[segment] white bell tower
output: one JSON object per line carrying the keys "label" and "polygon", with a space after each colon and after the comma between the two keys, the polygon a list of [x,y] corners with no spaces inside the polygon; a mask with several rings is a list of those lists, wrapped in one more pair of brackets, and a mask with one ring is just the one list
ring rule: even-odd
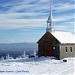
{"label": "white bell tower", "polygon": [[46,20],[47,24],[46,32],[52,32],[50,33],[55,32],[54,25],[54,23],[52,15],[52,10],[50,6],[50,14],[47,21]]}

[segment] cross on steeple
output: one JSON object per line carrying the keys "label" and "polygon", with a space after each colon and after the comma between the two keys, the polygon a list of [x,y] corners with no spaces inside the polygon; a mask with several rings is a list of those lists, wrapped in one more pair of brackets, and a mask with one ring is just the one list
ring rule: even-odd
{"label": "cross on steeple", "polygon": [[49,31],[50,32],[54,32],[55,28],[54,30],[54,23],[52,15],[52,10],[50,5],[50,14],[47,21],[46,20],[47,24],[46,32]]}

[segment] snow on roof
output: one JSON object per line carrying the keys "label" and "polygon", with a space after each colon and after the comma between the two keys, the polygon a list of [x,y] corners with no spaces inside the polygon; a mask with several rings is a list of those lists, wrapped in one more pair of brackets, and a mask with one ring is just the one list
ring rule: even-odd
{"label": "snow on roof", "polygon": [[54,33],[50,33],[58,40],[60,41],[58,42],[65,43],[75,43],[75,36],[70,32],[58,32],[57,31]]}

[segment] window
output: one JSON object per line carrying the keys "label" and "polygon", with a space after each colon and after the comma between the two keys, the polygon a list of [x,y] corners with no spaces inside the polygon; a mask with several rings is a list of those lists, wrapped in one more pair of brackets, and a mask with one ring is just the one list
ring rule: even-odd
{"label": "window", "polygon": [[66,48],[66,54],[67,52],[67,46]]}
{"label": "window", "polygon": [[72,52],[72,47],[70,47],[70,51]]}
{"label": "window", "polygon": [[52,48],[55,49],[55,47]]}

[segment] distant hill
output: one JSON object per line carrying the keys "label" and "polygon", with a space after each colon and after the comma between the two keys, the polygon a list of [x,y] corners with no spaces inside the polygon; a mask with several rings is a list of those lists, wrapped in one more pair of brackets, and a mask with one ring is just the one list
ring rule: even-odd
{"label": "distant hill", "polygon": [[4,56],[9,53],[11,56],[15,57],[22,54],[24,50],[25,51],[26,51],[27,54],[31,54],[32,52],[33,51],[38,49],[37,46],[37,44],[35,43],[13,43],[9,44],[0,44],[0,57],[3,56]]}

